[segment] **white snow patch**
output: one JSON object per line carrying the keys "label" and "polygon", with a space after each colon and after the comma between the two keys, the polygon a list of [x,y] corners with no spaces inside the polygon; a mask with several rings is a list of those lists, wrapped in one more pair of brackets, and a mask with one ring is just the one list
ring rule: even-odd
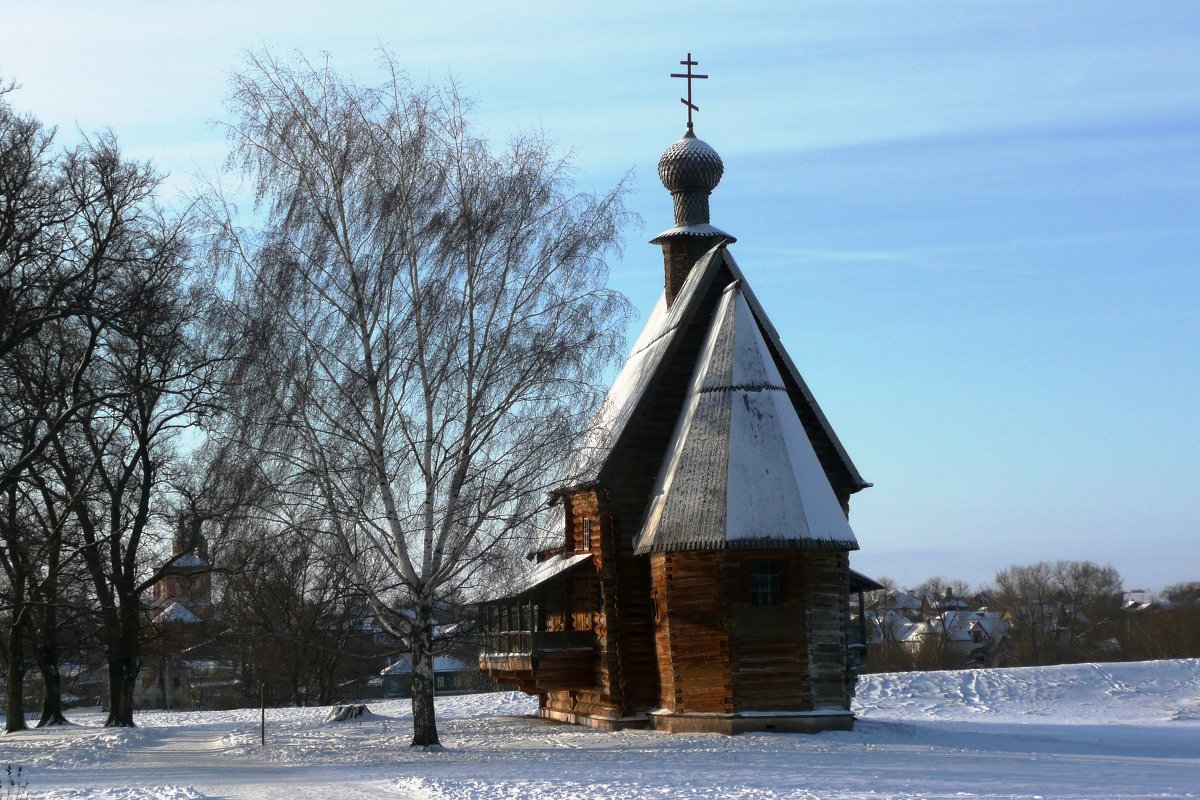
{"label": "white snow patch", "polygon": [[271,798],[433,798],[439,800],[586,798],[760,798],[867,799],[898,798],[1200,798],[1200,659],[1157,662],[872,675],[860,680],[855,731],[823,734],[671,735],[647,731],[608,732],[534,720],[535,699],[516,693],[453,696],[437,699],[438,725],[445,748],[434,752],[410,750],[411,712],[407,701],[371,701],[372,718],[333,727],[321,724],[326,708],[268,709],[266,747],[259,745],[259,709],[212,712],[148,712],[137,714],[138,729],[105,731],[100,709],[69,712],[76,725],[0,736],[0,764],[22,765],[33,798],[267,800]]}
{"label": "white snow patch", "polygon": [[141,787],[121,787],[90,789],[74,789],[54,790],[44,793],[35,793],[30,795],[30,799],[61,800],[74,799],[87,800],[202,800],[208,796],[201,793],[191,786],[145,786]]}

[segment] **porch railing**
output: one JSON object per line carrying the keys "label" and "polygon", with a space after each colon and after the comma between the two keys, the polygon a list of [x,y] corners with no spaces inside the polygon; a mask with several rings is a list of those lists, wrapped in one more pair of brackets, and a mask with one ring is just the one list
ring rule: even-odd
{"label": "porch railing", "polygon": [[552,631],[504,630],[492,631],[484,631],[482,650],[486,653],[520,654],[526,655],[538,652],[585,649],[589,649],[595,646],[596,641],[594,633],[587,631]]}

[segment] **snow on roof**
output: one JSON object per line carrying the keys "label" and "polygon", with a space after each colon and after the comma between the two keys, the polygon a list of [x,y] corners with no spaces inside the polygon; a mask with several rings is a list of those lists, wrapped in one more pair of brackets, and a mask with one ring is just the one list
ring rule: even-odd
{"label": "snow on roof", "polygon": [[167,606],[163,611],[153,618],[153,623],[198,623],[203,621],[200,617],[193,613],[182,604],[176,601]]}
{"label": "snow on roof", "polygon": [[573,480],[594,480],[604,466],[642,399],[665,356],[671,351],[676,337],[687,325],[722,259],[723,248],[716,247],[703,256],[691,270],[669,310],[664,295],[660,296],[629,356],[609,391],[569,472]]}
{"label": "snow on roof", "polygon": [[207,566],[207,562],[200,558],[197,554],[189,552],[178,556],[172,559],[169,563],[169,567],[200,567]]}
{"label": "snow on roof", "polygon": [[928,623],[930,632],[945,635],[951,640],[966,641],[972,639],[973,633],[978,630],[987,638],[992,638],[1007,631],[1008,625],[1001,613],[983,610],[969,611],[950,610],[936,617]]}
{"label": "snow on roof", "polygon": [[[882,619],[872,612],[868,611],[866,616],[873,626],[872,643],[879,643],[885,641],[901,642],[914,641],[920,638],[926,629],[924,623],[916,623],[892,612],[885,612]],[[884,629],[888,629],[888,637],[883,635]]]}
{"label": "snow on roof", "polygon": [[770,348],[782,366],[783,375],[790,381],[799,396],[798,400],[814,418],[819,432],[833,449],[853,484],[851,491],[855,492],[873,485],[863,479],[847,453],[814,396],[785,348],[777,331],[731,253],[722,249],[725,263],[735,279],[742,282],[742,292],[761,329]]}
{"label": "snow on roof", "polygon": [[535,564],[511,584],[502,588],[501,592],[481,600],[483,602],[522,595],[535,589],[548,581],[593,558],[591,553],[579,553],[570,555],[557,555]]}
{"label": "snow on roof", "polygon": [[732,256],[722,244],[718,244],[701,257],[690,271],[672,305],[668,308],[664,294],[660,296],[628,358],[609,391],[568,472],[568,481],[583,482],[596,480],[648,391],[661,366],[671,357],[680,334],[693,319],[721,267],[727,268],[734,280],[742,281],[742,293],[785,380],[785,387],[796,403],[802,405],[815,425],[812,430],[830,447],[845,470],[854,491],[869,486],[853,465],[824,414],[783,346],[778,334]]}
{"label": "snow on roof", "polygon": [[729,243],[736,242],[736,238],[722,230],[708,223],[697,223],[688,225],[677,225],[657,235],[650,243],[658,244],[667,239],[686,236],[699,237],[721,237]]}
{"label": "snow on roof", "polygon": [[727,287],[713,318],[673,440],[636,547],[637,553],[692,549],[799,546],[857,550],[858,544],[793,404],[760,327],[743,294],[739,280]]}
{"label": "snow on roof", "polygon": [[[457,659],[447,656],[437,656],[433,659],[435,672],[443,672],[478,671],[478,665],[469,665]],[[379,672],[381,676],[390,676],[412,674],[412,660],[411,656],[405,655]]]}

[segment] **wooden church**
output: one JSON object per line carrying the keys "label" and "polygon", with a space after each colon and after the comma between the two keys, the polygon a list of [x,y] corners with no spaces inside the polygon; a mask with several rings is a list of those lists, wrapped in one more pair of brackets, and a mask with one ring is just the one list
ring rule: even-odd
{"label": "wooden church", "polygon": [[850,496],[868,486],[850,461],[728,248],[734,238],[710,224],[709,197],[724,172],[719,154],[695,136],[690,118],[687,131],[659,160],[659,175],[674,199],[675,226],[653,239],[664,253],[665,290],[614,384],[572,472],[577,481],[555,493],[556,523],[536,548],[532,570],[504,597],[485,603],[481,668],[499,682],[538,696],[541,717],[604,728],[647,727],[674,732],[813,731],[850,728],[854,672],[849,656],[849,552],[859,547],[847,520]]}

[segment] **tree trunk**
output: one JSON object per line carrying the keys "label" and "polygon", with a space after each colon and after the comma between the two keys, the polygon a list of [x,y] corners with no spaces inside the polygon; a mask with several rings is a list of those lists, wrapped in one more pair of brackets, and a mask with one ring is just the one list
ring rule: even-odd
{"label": "tree trunk", "polygon": [[104,727],[133,727],[134,694],[137,676],[140,669],[139,647],[140,643],[140,622],[136,600],[132,605],[123,603],[119,609],[119,628],[110,635],[111,639],[108,645],[110,703],[109,714]]}
{"label": "tree trunk", "polygon": [[[69,724],[64,714],[61,690],[61,675],[59,669],[58,624],[57,607],[52,599],[45,607],[39,625],[40,629],[38,639],[34,649],[34,658],[42,680],[43,688],[41,718],[37,724],[38,728]],[[56,583],[51,588],[56,589]]]}
{"label": "tree trunk", "polygon": [[137,671],[131,659],[125,655],[108,659],[109,677],[109,713],[104,725],[108,727],[134,727],[133,716],[133,694]]}
{"label": "tree trunk", "polygon": [[61,677],[58,666],[56,643],[49,647],[41,646],[37,648],[35,658],[42,680],[43,689],[41,717],[36,727],[40,728],[69,724],[64,714],[61,690]]}
{"label": "tree trunk", "polygon": [[23,624],[15,619],[8,630],[7,653],[6,708],[5,731],[9,733],[27,729],[24,711],[24,690],[25,664]]}
{"label": "tree trunk", "polygon": [[434,697],[433,640],[432,609],[423,604],[417,610],[417,618],[411,638],[412,664],[412,677],[411,690],[414,734],[411,747],[426,747],[439,745],[435,716]]}

